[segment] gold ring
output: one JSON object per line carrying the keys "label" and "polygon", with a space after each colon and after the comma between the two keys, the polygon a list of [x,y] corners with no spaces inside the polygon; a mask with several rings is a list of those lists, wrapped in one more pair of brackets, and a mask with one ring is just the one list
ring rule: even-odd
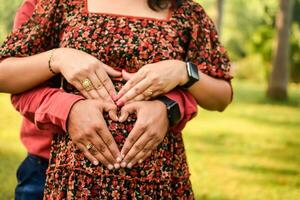
{"label": "gold ring", "polygon": [[153,94],[153,90],[149,89],[147,92],[147,96],[151,96]]}
{"label": "gold ring", "polygon": [[81,83],[83,88],[87,91],[90,91],[92,88],[92,84],[90,80],[88,79],[84,79]]}
{"label": "gold ring", "polygon": [[89,150],[93,148],[94,146],[94,145],[90,143],[86,145],[87,150]]}

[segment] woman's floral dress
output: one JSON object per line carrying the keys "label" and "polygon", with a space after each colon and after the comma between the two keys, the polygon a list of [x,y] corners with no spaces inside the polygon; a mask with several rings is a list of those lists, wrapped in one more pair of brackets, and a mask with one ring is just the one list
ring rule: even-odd
{"label": "woman's floral dress", "polygon": [[[178,9],[171,10],[167,19],[160,19],[120,15],[105,13],[89,13],[87,7],[87,1],[81,0],[39,0],[32,18],[19,29],[10,35],[1,47],[1,58],[34,55],[58,47],[66,47],[78,49],[89,53],[108,65],[118,70],[125,69],[130,72],[135,72],[145,64],[170,59],[188,60],[196,63],[201,71],[211,76],[229,81],[231,77],[229,73],[229,61],[224,49],[219,43],[217,33],[211,20],[199,4],[189,0],[184,0],[182,5]],[[194,199],[189,176],[190,176],[183,143],[182,134],[169,131],[163,141],[143,163],[135,165],[132,169],[115,169],[110,171],[102,165],[93,166],[76,147],[70,139],[68,134],[57,134],[54,138],[51,151],[50,163],[47,173],[47,179],[45,188],[44,199],[172,199]],[[115,123],[105,114],[106,122],[120,149],[133,126],[136,120],[135,115],[131,115],[124,123]],[[124,80],[113,80],[117,90],[124,86]],[[72,86],[66,84],[65,91],[70,92],[77,92]]]}

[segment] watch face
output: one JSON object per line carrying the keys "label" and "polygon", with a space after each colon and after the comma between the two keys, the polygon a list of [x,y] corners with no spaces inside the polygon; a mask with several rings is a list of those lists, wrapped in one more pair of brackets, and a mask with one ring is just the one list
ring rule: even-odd
{"label": "watch face", "polygon": [[168,116],[170,124],[173,125],[177,123],[181,119],[181,115],[179,106],[177,102],[172,100],[165,96],[162,96],[157,99],[161,101],[166,105],[167,108]]}
{"label": "watch face", "polygon": [[193,84],[199,80],[199,75],[198,68],[195,64],[191,62],[187,62],[187,71],[189,80],[188,81],[188,82],[182,87],[186,89],[193,85]]}
{"label": "watch face", "polygon": [[199,74],[197,66],[193,63],[189,62],[188,61],[189,68],[188,66],[189,71],[189,75],[192,80],[193,78],[194,83],[195,82],[199,80]]}

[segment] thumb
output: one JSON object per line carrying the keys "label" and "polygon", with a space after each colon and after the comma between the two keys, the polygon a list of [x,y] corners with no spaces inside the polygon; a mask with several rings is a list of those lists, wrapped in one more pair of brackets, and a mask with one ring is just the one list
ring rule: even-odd
{"label": "thumb", "polygon": [[105,65],[104,64],[104,68],[107,74],[112,77],[119,77],[123,74],[121,72],[116,70],[109,66]]}
{"label": "thumb", "polygon": [[123,78],[127,81],[133,77],[136,73],[130,73],[124,70],[122,70],[122,74]]}
{"label": "thumb", "polygon": [[137,106],[133,103],[131,103],[124,105],[121,109],[121,114],[119,118],[119,122],[123,122],[127,119],[129,114],[135,112],[137,110]]}

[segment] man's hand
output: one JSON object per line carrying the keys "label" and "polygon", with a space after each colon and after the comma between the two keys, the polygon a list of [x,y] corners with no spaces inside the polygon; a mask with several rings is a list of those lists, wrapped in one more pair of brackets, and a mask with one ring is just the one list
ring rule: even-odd
{"label": "man's hand", "polygon": [[[106,123],[103,117],[103,111],[107,112],[111,109],[111,104],[105,103],[98,100],[81,100],[74,104],[70,112],[68,122],[68,131],[72,140],[76,145],[93,164],[96,165],[100,162],[109,168],[109,169],[118,168],[120,167],[119,163],[121,160],[121,155],[117,145],[113,137],[109,131]],[[87,148],[90,146],[90,149]]]}
{"label": "man's hand", "polygon": [[136,112],[137,116],[137,120],[134,127],[126,140],[121,152],[122,157],[124,158],[120,166],[130,168],[137,163],[142,163],[147,157],[151,155],[152,150],[156,149],[158,145],[162,142],[166,134],[169,127],[169,122],[167,116],[167,110],[165,104],[157,100],[152,101],[140,101],[129,103],[122,107],[121,111],[121,115],[118,120],[121,122],[125,121],[130,113]]}

